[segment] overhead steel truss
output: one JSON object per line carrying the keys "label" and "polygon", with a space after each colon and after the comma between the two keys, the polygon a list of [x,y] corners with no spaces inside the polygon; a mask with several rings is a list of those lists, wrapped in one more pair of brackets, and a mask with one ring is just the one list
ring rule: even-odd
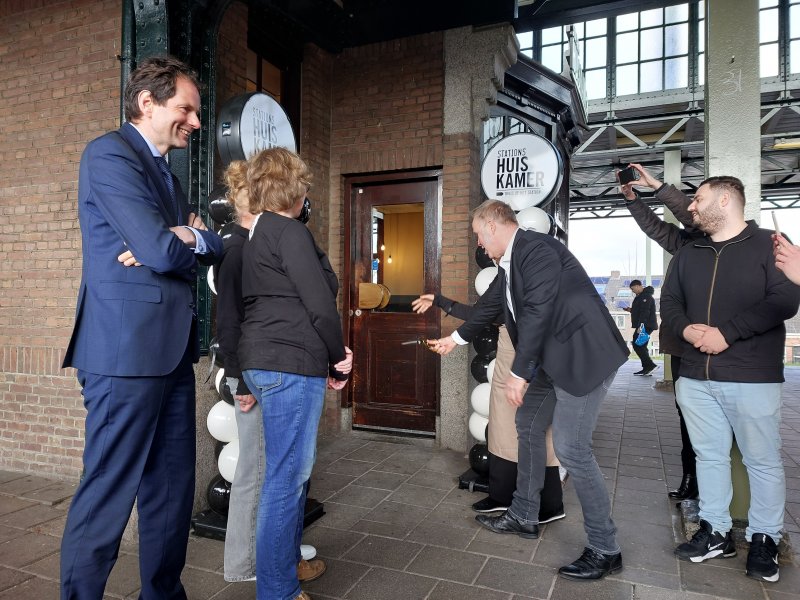
{"label": "overhead steel truss", "polygon": [[[653,172],[658,179],[663,176],[663,155],[665,151],[679,149],[682,155],[681,178],[683,191],[690,196],[705,177],[704,152],[704,141],[701,128],[704,120],[703,109],[695,102],[687,102],[682,110],[658,116],[617,116],[610,110],[601,118],[590,124],[588,135],[573,155],[573,169],[570,175],[570,219],[623,217],[630,216],[617,184],[616,170],[629,162],[641,163]],[[800,99],[784,97],[778,100],[762,103],[762,161],[762,206],[771,209],[782,209],[800,207],[800,151],[773,150],[775,139],[800,137]],[[653,199],[647,201],[656,204]]]}

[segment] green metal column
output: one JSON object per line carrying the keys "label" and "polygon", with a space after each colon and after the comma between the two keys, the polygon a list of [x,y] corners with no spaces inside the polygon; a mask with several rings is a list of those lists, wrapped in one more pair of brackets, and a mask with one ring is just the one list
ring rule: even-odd
{"label": "green metal column", "polygon": [[[706,0],[706,30],[705,146],[706,176],[719,175],[735,175],[744,182],[746,193],[745,216],[749,219],[758,219],[760,208],[761,149],[760,144],[760,101],[758,0]],[[739,449],[735,444],[731,454],[731,461],[734,492],[730,508],[732,519],[746,521],[750,497],[749,482]]]}
{"label": "green metal column", "polygon": [[[682,165],[680,149],[669,149],[664,152],[664,167],[663,182],[679,187],[681,182],[681,171]],[[671,369],[671,364],[670,355],[664,353],[664,381],[669,382],[673,381],[673,375]],[[678,224],[678,220],[670,210],[665,205],[664,210],[664,221],[674,224]],[[663,273],[666,274],[672,257],[668,252],[662,250],[663,258]]]}

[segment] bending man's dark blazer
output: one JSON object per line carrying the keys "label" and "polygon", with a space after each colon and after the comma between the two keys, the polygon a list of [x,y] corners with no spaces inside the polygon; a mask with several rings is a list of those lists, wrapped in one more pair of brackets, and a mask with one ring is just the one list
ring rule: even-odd
{"label": "bending man's dark blazer", "polygon": [[511,315],[506,298],[506,278],[502,269],[475,307],[472,318],[456,330],[465,341],[469,341],[500,312],[504,312],[506,324],[516,352],[511,372],[529,382],[539,368],[543,369],[559,387],[576,396],[586,395],[626,361],[628,356],[627,346],[598,293],[580,263],[562,243],[547,235],[519,229],[514,239],[511,260],[511,277],[512,299],[516,319]]}
{"label": "bending man's dark blazer", "polygon": [[[138,131],[127,123],[117,130],[88,143],[80,167],[79,208],[82,236],[83,267],[74,328],[63,364],[95,374],[114,376],[162,376],[174,371],[190,341],[194,362],[199,358],[199,343],[193,321],[195,303],[191,285],[197,278],[197,261],[210,265],[223,253],[222,241],[215,232],[200,231],[210,253],[198,256],[168,228],[185,224],[191,210],[176,178],[174,182],[180,215],[174,214],[166,185],[147,144]],[[128,249],[143,266],[126,268],[116,258]]]}

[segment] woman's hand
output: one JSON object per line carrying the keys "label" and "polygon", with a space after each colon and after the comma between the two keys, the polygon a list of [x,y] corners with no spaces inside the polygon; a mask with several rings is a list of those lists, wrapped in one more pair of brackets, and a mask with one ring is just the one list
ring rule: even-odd
{"label": "woman's hand", "polygon": [[338,380],[328,375],[327,382],[327,387],[334,390],[340,390],[344,388],[348,381],[349,380]]}
{"label": "woman's hand", "polygon": [[234,399],[239,403],[240,408],[243,413],[249,412],[256,402],[255,398],[251,393],[246,395],[234,395]]}
{"label": "woman's hand", "polygon": [[340,373],[345,374],[349,374],[352,370],[353,357],[353,353],[350,348],[345,346],[346,358],[339,362],[334,365],[334,369]]}

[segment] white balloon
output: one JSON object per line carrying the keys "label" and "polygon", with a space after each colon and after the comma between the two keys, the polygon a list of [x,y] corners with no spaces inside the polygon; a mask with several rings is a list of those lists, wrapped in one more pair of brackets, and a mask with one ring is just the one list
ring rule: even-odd
{"label": "white balloon", "polygon": [[238,438],[238,430],[235,417],[235,411],[233,406],[221,400],[211,408],[207,417],[207,426],[210,433],[215,439],[224,442],[230,442]]}
{"label": "white balloon", "polygon": [[208,286],[213,294],[217,295],[215,284],[214,269],[213,265],[207,269],[207,282]]}
{"label": "white balloon", "polygon": [[545,234],[549,233],[551,225],[550,219],[547,213],[539,207],[530,207],[520,211],[517,215],[517,219],[518,223],[523,229],[530,230]]}
{"label": "white balloon", "polygon": [[491,384],[492,382],[493,377],[493,373],[495,366],[496,359],[492,359],[489,363],[487,367],[487,373],[488,383]]}
{"label": "white balloon", "polygon": [[479,383],[473,390],[471,396],[471,405],[476,414],[488,418],[489,416],[490,395],[491,385],[488,383]]}
{"label": "white balloon", "polygon": [[468,426],[471,435],[479,442],[486,442],[485,432],[488,424],[488,418],[482,416],[476,412],[473,412],[470,416]]}
{"label": "white balloon", "polygon": [[478,296],[483,295],[497,275],[498,271],[497,266],[490,266],[492,267],[487,267],[481,270],[476,277],[475,286]]}
{"label": "white balloon", "polygon": [[220,396],[222,393],[221,388],[222,382],[224,378],[224,369],[220,368],[217,373],[215,377],[215,387],[217,391]]}
{"label": "white balloon", "polygon": [[218,458],[218,468],[220,473],[225,480],[231,483],[234,481],[235,474],[239,456],[239,440],[235,439],[225,445],[221,451]]}

